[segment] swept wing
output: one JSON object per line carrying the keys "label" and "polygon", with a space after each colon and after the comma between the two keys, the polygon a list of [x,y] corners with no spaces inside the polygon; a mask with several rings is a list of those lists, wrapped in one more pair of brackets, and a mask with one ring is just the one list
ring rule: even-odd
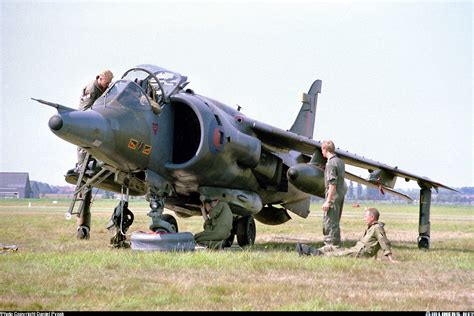
{"label": "swept wing", "polygon": [[[312,155],[317,151],[321,151],[321,142],[287,131],[278,128],[255,120],[250,120],[246,123],[250,125],[252,129],[259,139],[267,146],[281,150],[295,150],[307,155]],[[407,181],[412,180],[417,182],[421,187],[428,188],[443,188],[457,192],[457,190],[425,177],[417,175],[407,171],[357,155],[341,149],[336,149],[336,153],[346,164],[361,168],[366,169],[371,173],[376,170],[380,170],[391,176],[403,178]],[[373,184],[381,186],[388,191],[392,191],[393,186],[383,182],[377,184],[377,179],[366,180],[348,173],[348,179],[367,185],[368,180]],[[401,193],[396,192],[399,196]]]}

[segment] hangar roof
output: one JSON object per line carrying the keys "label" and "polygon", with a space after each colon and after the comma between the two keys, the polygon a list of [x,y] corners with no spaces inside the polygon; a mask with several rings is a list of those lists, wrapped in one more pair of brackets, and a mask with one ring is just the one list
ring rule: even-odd
{"label": "hangar roof", "polygon": [[27,172],[0,172],[0,188],[19,188],[26,187],[28,180],[29,180],[29,176]]}

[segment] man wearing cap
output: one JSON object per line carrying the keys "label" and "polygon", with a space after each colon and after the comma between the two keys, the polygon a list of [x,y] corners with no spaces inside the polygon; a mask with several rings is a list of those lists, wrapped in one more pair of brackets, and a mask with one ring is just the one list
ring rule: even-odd
{"label": "man wearing cap", "polygon": [[[97,99],[105,92],[113,78],[113,73],[108,69],[103,71],[93,80],[83,88],[80,100],[79,110],[84,111],[88,110]],[[82,192],[81,191],[82,199],[79,207],[77,235],[77,239],[89,239],[90,233],[91,219],[90,206],[92,198],[92,191],[87,188]],[[77,147],[77,152],[78,162],[74,171],[76,174],[80,171],[85,160],[86,152],[83,148]]]}
{"label": "man wearing cap", "polygon": [[196,244],[202,246],[206,246],[211,249],[221,249],[224,241],[231,235],[233,216],[231,211],[227,203],[220,201],[216,198],[212,199],[204,199],[204,213],[207,218],[203,224],[204,231],[197,233],[194,237]]}

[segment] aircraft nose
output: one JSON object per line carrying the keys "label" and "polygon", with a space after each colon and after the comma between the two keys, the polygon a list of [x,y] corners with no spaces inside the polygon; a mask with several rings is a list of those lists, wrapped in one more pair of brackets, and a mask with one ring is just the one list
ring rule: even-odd
{"label": "aircraft nose", "polygon": [[59,137],[69,142],[81,147],[86,148],[94,147],[103,150],[109,150],[114,146],[113,137],[113,133],[107,121],[99,112],[92,110],[83,111],[73,110],[56,114],[50,118],[48,124],[52,132]]}
{"label": "aircraft nose", "polygon": [[49,120],[48,124],[50,128],[51,129],[57,131],[61,129],[63,125],[63,120],[61,116],[59,115],[53,115]]}

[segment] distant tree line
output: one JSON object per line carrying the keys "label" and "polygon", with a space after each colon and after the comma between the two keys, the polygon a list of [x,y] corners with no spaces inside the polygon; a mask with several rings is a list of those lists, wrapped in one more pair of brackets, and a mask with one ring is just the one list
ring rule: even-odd
{"label": "distant tree line", "polygon": [[[31,181],[31,186],[33,191],[37,190],[37,194],[34,196],[41,196],[45,194],[74,194],[75,187],[70,185],[60,186],[56,186],[41,182],[35,181]],[[94,188],[93,190],[93,194],[100,194],[104,198],[114,198],[114,193],[105,190]]]}

